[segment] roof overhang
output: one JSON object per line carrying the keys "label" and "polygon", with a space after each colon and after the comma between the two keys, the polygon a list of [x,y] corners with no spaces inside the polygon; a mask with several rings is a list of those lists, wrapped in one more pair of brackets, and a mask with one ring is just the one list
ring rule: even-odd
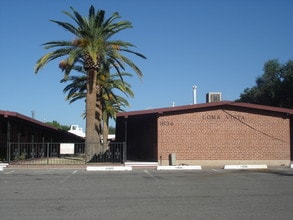
{"label": "roof overhang", "polygon": [[199,104],[194,104],[181,106],[162,108],[158,108],[154,109],[144,110],[125,112],[121,112],[117,113],[117,118],[120,117],[128,118],[130,116],[135,116],[153,114],[159,115],[164,114],[172,114],[189,111],[200,111],[218,108],[235,108],[251,110],[256,110],[274,113],[283,114],[290,116],[293,115],[293,109],[282,108],[255,104],[238,102],[224,101],[220,101],[222,102],[215,102]]}

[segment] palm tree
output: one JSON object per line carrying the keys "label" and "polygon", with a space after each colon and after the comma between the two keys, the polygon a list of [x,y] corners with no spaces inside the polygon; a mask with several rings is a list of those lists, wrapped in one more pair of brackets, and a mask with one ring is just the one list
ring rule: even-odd
{"label": "palm tree", "polygon": [[[49,62],[65,56],[66,58],[60,62],[59,66],[64,73],[65,79],[69,75],[71,71],[76,64],[81,64],[87,73],[86,94],[86,160],[89,161],[95,153],[102,149],[98,137],[101,135],[96,135],[96,130],[101,134],[101,126],[102,116],[101,101],[96,99],[96,95],[101,93],[101,89],[97,81],[97,76],[102,73],[100,70],[103,64],[111,65],[120,75],[121,70],[125,70],[125,66],[129,66],[140,77],[142,77],[142,72],[131,60],[122,54],[124,52],[136,55],[144,59],[145,56],[130,49],[133,45],[131,43],[119,40],[111,40],[111,38],[121,31],[133,27],[129,21],[115,21],[121,18],[117,12],[113,14],[107,19],[105,19],[105,10],[99,10],[96,12],[92,5],[89,10],[88,18],[81,16],[75,9],[71,7],[72,13],[68,12],[63,12],[74,21],[76,26],[67,22],[51,20],[73,34],[77,38],[73,41],[51,41],[44,44],[44,49],[56,49],[41,57],[37,62],[35,68],[35,74]],[[98,114],[98,124],[96,125],[95,121],[96,111]]]}
{"label": "palm tree", "polygon": [[[109,75],[106,79],[101,73],[101,78],[98,78],[97,83],[100,83],[101,87],[101,101],[103,116],[103,123],[107,123],[106,127],[103,124],[103,128],[108,127],[108,122],[110,118],[115,119],[117,112],[124,111],[122,107],[130,106],[129,105],[128,101],[124,98],[120,96],[115,94],[113,90],[117,90],[121,92],[128,97],[134,97],[134,93],[131,89],[131,85],[119,77],[122,76],[125,78],[125,76],[133,76],[128,73],[120,73],[120,76],[118,74]],[[70,76],[65,79],[63,79],[59,82],[65,83],[63,82],[70,82],[63,90],[64,93],[67,93],[66,99],[69,100],[70,104],[76,101],[81,99],[85,99],[86,95],[86,75],[85,71],[83,76]],[[106,128],[102,130],[107,130]]]}
{"label": "palm tree", "polygon": [[[116,119],[116,115],[119,111],[123,111],[122,107],[129,106],[129,104],[127,100],[122,97],[118,95],[114,94],[113,90],[116,89],[118,90],[128,97],[134,97],[133,91],[131,90],[131,86],[127,82],[123,81],[119,78],[118,77],[117,79],[118,75],[114,75],[112,76],[107,78],[103,81],[100,82],[104,82],[101,87],[102,88],[101,97],[101,103],[103,111],[102,110],[103,132],[103,147],[104,151],[107,149],[108,145],[107,141],[108,137],[109,125],[109,119],[111,118]],[[124,77],[127,76],[131,76],[131,74],[125,73],[121,73]]]}
{"label": "palm tree", "polygon": [[[130,106],[128,102],[125,98],[115,94],[113,90],[117,90],[121,92],[128,97],[134,97],[134,93],[131,89],[131,85],[124,81],[119,77],[133,76],[128,73],[123,73],[110,75],[109,73],[99,75],[98,83],[100,84],[101,88],[101,98],[102,114],[102,118],[103,126],[102,124],[103,142],[103,152],[107,149],[108,145],[107,140],[108,136],[109,122],[109,118],[116,119],[116,114],[120,111],[124,111],[122,107]],[[67,93],[67,99],[71,104],[77,100],[84,99],[86,96],[86,73],[84,72],[84,76],[70,76],[66,79],[62,79],[61,82],[66,82],[71,81],[71,83],[66,86],[62,92]],[[81,68],[77,67],[76,69],[80,72]],[[99,98],[97,94],[97,99]]]}

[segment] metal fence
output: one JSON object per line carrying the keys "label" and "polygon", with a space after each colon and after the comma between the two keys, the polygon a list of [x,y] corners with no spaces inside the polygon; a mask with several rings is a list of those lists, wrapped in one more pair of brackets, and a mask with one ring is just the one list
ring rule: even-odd
{"label": "metal fence", "polygon": [[44,143],[29,143],[9,142],[7,147],[7,151],[8,163],[11,164],[36,165],[50,164],[53,165],[81,164],[92,163],[123,163],[126,159],[126,147],[125,142],[111,142],[109,145],[107,150],[98,154],[94,154],[91,160],[87,162],[85,159],[85,143],[54,143],[50,142]]}

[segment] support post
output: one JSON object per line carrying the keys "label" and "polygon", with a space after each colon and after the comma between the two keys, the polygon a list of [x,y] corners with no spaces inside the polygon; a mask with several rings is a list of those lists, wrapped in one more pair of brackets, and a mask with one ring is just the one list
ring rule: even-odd
{"label": "support post", "polygon": [[127,124],[127,117],[125,117],[125,136],[124,138],[125,140],[123,144],[123,162],[124,164],[127,160],[127,134],[128,136],[127,127],[128,127]]}
{"label": "support post", "polygon": [[123,146],[122,144],[123,148],[123,160],[122,158],[123,165],[127,160],[127,151],[126,142],[123,142]]}
{"label": "support post", "polygon": [[11,157],[11,150],[10,135],[10,130],[11,128],[9,120],[7,122],[7,159],[8,163],[10,163]]}
{"label": "support post", "polygon": [[49,164],[49,160],[50,148],[50,144],[51,143],[47,142],[47,164]]}

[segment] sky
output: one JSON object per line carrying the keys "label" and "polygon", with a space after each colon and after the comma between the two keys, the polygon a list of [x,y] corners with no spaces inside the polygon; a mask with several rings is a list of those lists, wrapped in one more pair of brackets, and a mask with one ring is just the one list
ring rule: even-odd
{"label": "sky", "polygon": [[[77,124],[85,130],[85,121],[81,116],[85,109],[84,100],[69,104],[63,91],[66,84],[60,82],[64,75],[58,67],[59,60],[51,62],[36,74],[34,72],[36,61],[48,51],[43,48],[42,44],[49,41],[60,40],[73,40],[75,37],[49,19],[73,22],[62,11],[70,11],[70,6],[74,7],[81,14],[87,17],[89,6],[94,5],[96,9],[106,10],[106,17],[110,17],[114,12],[118,12],[123,20],[132,21],[133,28],[125,30],[117,35],[116,39],[130,42],[137,47],[131,49],[146,56],[147,60],[128,55],[139,67],[144,75],[142,79],[136,76],[134,72],[128,71],[134,75],[124,80],[131,84],[135,97],[128,99],[130,106],[125,111],[142,110],[165,107],[170,107],[174,102],[176,106],[193,104],[193,86],[197,85],[197,103],[204,103],[207,92],[221,92],[223,100],[234,101],[245,89],[254,86],[256,78],[263,74],[263,64],[270,59],[278,59],[282,64],[293,59],[293,1],[289,0],[52,0],[48,1],[32,0],[0,0],[0,63],[0,80],[1,84],[0,103],[0,110],[14,111],[44,122],[56,121],[63,125]],[[114,120],[110,125],[115,126]]]}

